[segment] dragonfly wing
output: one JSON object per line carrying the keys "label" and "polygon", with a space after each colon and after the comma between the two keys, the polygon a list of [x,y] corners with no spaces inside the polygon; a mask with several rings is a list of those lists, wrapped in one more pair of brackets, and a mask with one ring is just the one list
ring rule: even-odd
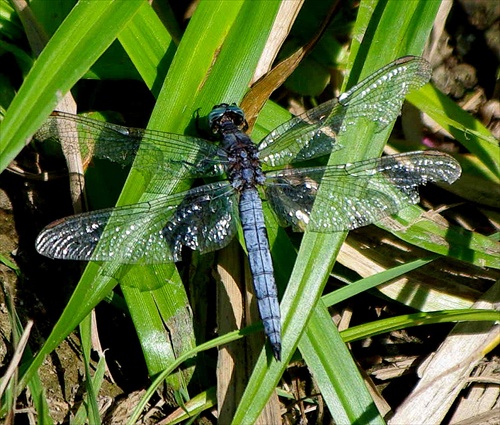
{"label": "dragonfly wing", "polygon": [[[433,151],[415,152],[389,156],[338,166],[317,167],[300,169],[287,169],[268,173],[266,177],[266,196],[282,225],[291,225],[297,231],[309,230],[320,232],[330,232],[350,230],[373,223],[419,201],[418,186],[431,182],[443,181],[451,184],[460,176],[461,168],[457,161],[446,154]],[[313,204],[315,205],[315,214],[311,216]],[[320,182],[322,186],[321,192],[319,188]]]}
{"label": "dragonfly wing", "polygon": [[[34,139],[39,141],[54,140],[59,143],[65,140],[71,149],[79,150],[84,158],[93,157],[110,160],[123,166],[131,165],[135,159],[134,167],[138,170],[147,171],[153,174],[159,171],[167,174],[184,175],[188,177],[197,177],[219,175],[223,172],[222,166],[226,161],[225,154],[214,145],[202,139],[170,133],[121,126],[81,116],[60,112],[54,112],[34,135]],[[141,154],[136,156],[140,148]]]}
{"label": "dragonfly wing", "polygon": [[203,253],[219,249],[227,245],[235,234],[237,227],[237,200],[233,188],[226,182],[217,182],[168,196],[159,196],[151,201],[76,215],[59,220],[47,226],[39,235],[36,242],[36,250],[47,257],[61,259],[107,261],[116,260],[122,263],[139,263],[152,264],[179,260],[183,245]]}
{"label": "dragonfly wing", "polygon": [[299,162],[326,155],[342,147],[336,143],[336,136],[342,120],[340,116],[329,117],[332,111],[338,103],[336,98],[289,120],[276,128],[259,143],[259,156],[263,164],[273,168],[295,162]]}
{"label": "dragonfly wing", "polygon": [[396,119],[400,112],[406,94],[425,85],[431,79],[432,71],[431,64],[421,57],[407,56],[394,61],[372,74],[339,97],[339,103],[344,111],[348,111],[348,119],[342,119],[341,132],[349,125],[353,125],[360,116],[376,122],[379,130],[384,128]]}
{"label": "dragonfly wing", "polygon": [[338,100],[329,101],[299,116],[293,118],[272,131],[259,145],[260,157],[263,163],[272,168],[325,155],[341,148],[336,142],[337,134],[345,130],[347,126],[355,124],[360,117],[376,122],[380,131],[395,119],[400,112],[404,98],[409,91],[419,88],[429,81],[431,74],[431,68],[429,63],[420,57],[403,57],[380,69],[340,96]]}

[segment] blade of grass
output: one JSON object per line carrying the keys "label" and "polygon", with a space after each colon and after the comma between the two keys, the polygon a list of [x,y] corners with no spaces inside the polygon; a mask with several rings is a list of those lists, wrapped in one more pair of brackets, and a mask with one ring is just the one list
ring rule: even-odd
{"label": "blade of grass", "polygon": [[[361,14],[357,19],[355,29],[367,28],[362,43],[357,51],[356,41],[361,39],[354,38],[350,57],[355,69],[358,62],[364,62],[365,69],[375,69],[395,58],[407,54],[418,54],[422,52],[439,5],[422,1],[409,3],[390,2],[371,2],[373,14]],[[348,352],[342,344],[336,344],[336,347],[328,347],[330,356],[319,351],[311,360],[307,355],[311,352],[314,341],[311,337],[311,331],[308,326],[306,336],[299,342],[299,347],[314,375],[327,384],[331,378],[330,391],[336,394],[336,398],[326,400],[334,417],[347,415],[351,422],[370,423],[379,423],[384,421],[373,408],[373,402],[364,384],[360,384],[361,378],[356,378],[358,371]],[[335,158],[335,162],[345,163],[354,159],[361,159],[380,155],[391,129],[376,134],[372,125],[352,130],[341,136],[340,143],[353,149],[340,151],[338,156],[342,159]],[[319,242],[320,250],[317,254],[321,259],[326,251],[336,255],[343,239],[334,236],[322,246],[322,239],[314,237]],[[311,316],[314,323],[319,326],[315,341],[323,338],[321,330],[322,321],[315,313]],[[315,360],[321,360],[323,356],[336,358],[335,362],[314,363]],[[355,83],[350,79],[356,76],[363,77],[363,73],[351,71],[348,86]],[[334,325],[327,328],[334,334],[338,332]],[[384,39],[384,49],[382,54],[378,47]],[[344,370],[349,365],[350,375]],[[336,245],[334,249],[327,246],[331,244]],[[325,281],[326,276],[322,276],[320,280]],[[335,404],[337,400],[341,401],[341,405]],[[366,411],[372,413],[366,418]],[[339,352],[346,354],[340,358]],[[322,386],[322,392],[328,390]],[[364,6],[369,6],[367,1]]]}
{"label": "blade of grass", "polygon": [[410,327],[443,323],[477,321],[493,322],[498,321],[500,317],[500,312],[493,310],[469,309],[461,309],[457,310],[451,310],[409,314],[375,321],[352,327],[341,332],[342,337],[345,342],[351,342],[372,336],[390,332],[396,330],[405,329]]}
{"label": "blade of grass", "polygon": [[82,342],[82,352],[85,371],[85,401],[81,405],[73,421],[75,425],[87,423],[97,424],[101,423],[99,412],[99,408],[97,404],[97,396],[104,376],[105,366],[104,356],[100,357],[99,365],[97,370],[92,377],[91,370],[90,359],[91,349],[91,315],[88,315],[79,325],[81,344]]}
{"label": "blade of grass", "polygon": [[[133,15],[142,2],[138,1],[127,2],[126,6],[107,1],[96,4],[86,3],[74,9],[52,38],[36,63],[9,110],[0,136],[4,142],[9,136],[5,130],[10,128],[9,114],[11,114],[15,126],[18,120],[35,122],[30,126],[36,128],[37,124],[55,106],[57,94],[66,92],[111,43],[120,30]],[[48,340],[46,344],[28,370],[27,379],[35,371],[45,355],[49,352],[79,323],[75,320],[67,320],[60,323]],[[76,303],[84,312],[79,318],[83,318],[94,305],[90,295],[96,295],[99,300],[110,291],[117,282],[106,279],[98,288],[94,287],[81,297],[76,299]],[[73,309],[68,309],[66,317],[75,318]],[[16,142],[18,146],[23,146],[22,140]],[[24,130],[26,134],[34,130]],[[27,106],[28,99],[32,102]],[[38,103],[31,100],[39,99]],[[35,114],[38,118],[34,119]]]}
{"label": "blade of grass", "polygon": [[[252,60],[256,63],[260,54],[259,45],[264,45],[266,34],[262,30],[262,16],[271,22],[275,15],[265,11],[272,7],[275,11],[279,3],[275,2],[258,3],[262,10],[256,12],[251,2],[245,2],[246,12],[238,16],[242,2],[232,2],[230,7],[204,1],[191,21],[192,29],[187,31],[163,88],[164,97],[160,96],[155,114],[160,119],[152,120],[150,125],[156,129],[182,132],[191,115],[185,111],[195,111],[200,104],[206,107],[219,100],[236,100],[242,95],[253,72]],[[117,282],[110,276],[116,276],[124,286],[124,292],[130,301],[136,279],[156,283],[159,289],[153,294],[147,294],[149,305],[148,309],[153,321],[140,316],[145,299],[137,300],[139,308],[129,307],[143,346],[147,350],[148,366],[151,374],[155,374],[170,362],[172,353],[163,324],[171,321],[164,312],[172,304],[168,299],[169,293],[175,293],[178,287],[185,294],[181,284],[173,289],[172,280],[181,281],[175,276],[174,265],[163,265],[152,267],[128,267],[121,272],[118,264],[107,263],[101,267],[91,263],[87,268],[81,281],[53,333],[28,372],[34,368],[44,354],[51,350],[75,325]],[[134,203],[147,185],[140,174],[132,172],[121,198],[121,203]],[[221,52],[217,57],[221,44],[230,44],[239,55]],[[232,16],[237,17],[239,24],[227,39],[227,30],[230,26]],[[238,76],[238,83],[225,87],[219,81],[235,81],[234,75]],[[176,303],[174,307],[175,314],[187,309]],[[154,188],[149,188],[150,196],[159,192]],[[250,34],[248,38],[240,36],[244,31]],[[200,33],[210,34],[210,37],[199,37]],[[204,87],[204,92],[197,93],[200,87]],[[172,188],[177,181],[171,181]],[[159,310],[154,315],[153,308]],[[209,88],[213,92],[207,95]],[[218,58],[214,64],[213,57]]]}
{"label": "blade of grass", "polygon": [[497,183],[500,176],[500,148],[498,142],[493,136],[489,130],[483,126],[480,122],[458,106],[451,100],[437,89],[431,85],[427,85],[421,90],[410,95],[408,100],[424,112],[451,134],[468,150],[476,155],[481,161],[497,178]]}
{"label": "blade of grass", "polygon": [[[232,2],[231,6],[210,2],[201,3],[192,19],[180,44],[173,64],[161,92],[150,122],[149,127],[158,130],[182,133],[190,122],[194,112],[199,108],[209,110],[213,104],[222,101],[232,102],[241,98],[251,78],[266,39],[265,27],[270,28],[279,3],[275,2],[260,3],[258,9],[250,2]],[[189,321],[178,316],[189,311],[185,308],[179,311],[178,307],[173,309],[169,300],[172,293],[185,292],[179,277],[173,271],[175,267],[171,264],[154,266],[155,273],[148,277],[148,281],[155,281],[160,287],[151,294],[141,293],[131,288],[133,269],[120,279],[135,324],[142,340],[156,341],[159,335],[151,330],[159,327],[151,327],[151,322],[144,320],[145,308],[134,308],[134,303],[142,304],[138,297],[153,297],[149,301],[151,307],[148,314],[152,314],[153,302],[164,323],[182,324],[189,327]],[[138,186],[148,184],[139,180],[143,177],[132,173],[128,180],[120,199],[122,203],[137,202]],[[168,191],[178,183],[178,179],[174,179],[158,187],[147,187],[144,195],[141,200],[151,199],[155,194]],[[147,363],[153,374],[166,367],[167,362],[164,354],[163,361],[152,368],[151,362]],[[183,333],[178,328],[169,330],[171,334],[182,339]],[[167,287],[161,277],[166,273],[170,276],[170,283]],[[156,346],[145,341],[142,346],[147,348]],[[180,283],[173,292],[172,280]],[[144,280],[144,267],[137,275]],[[248,32],[248,37],[240,37],[242,31]],[[235,82],[232,86],[221,82]],[[201,38],[200,34],[210,34]],[[184,351],[176,349],[177,353]],[[222,44],[225,48],[220,50]]]}
{"label": "blade of grass", "polygon": [[377,225],[392,233],[402,240],[429,251],[461,260],[482,267],[500,268],[500,244],[496,241],[478,233],[472,232],[456,226],[452,226],[424,218],[425,214],[421,208],[415,205],[405,209],[398,214],[397,220],[398,226],[379,224]]}
{"label": "blade of grass", "polygon": [[[263,405],[273,390],[296,346],[310,316],[314,311],[313,306],[317,303],[338,251],[346,233],[329,235],[305,233],[290,281],[281,305],[283,317],[283,363],[269,363],[264,355],[260,357],[238,410],[233,423],[251,423],[255,420]],[[357,41],[353,43],[350,62],[354,64],[349,85],[398,57],[407,54],[417,54],[423,51],[424,43],[432,26],[433,18],[439,5],[423,1],[408,2],[374,2],[362,2],[354,31],[356,40],[363,40],[363,45],[356,45]],[[350,147],[335,154],[335,163],[343,163],[379,155],[388,136],[389,129],[376,134],[373,126],[364,124],[355,129],[351,128],[347,133],[342,136],[341,145]],[[364,417],[366,411],[373,402],[365,387],[358,385],[359,381],[348,384],[349,394],[340,396],[341,388],[331,388],[331,394],[337,393],[338,399],[328,400],[329,407],[336,410],[331,412],[334,417],[349,417],[352,422]],[[325,374],[324,382],[328,382],[328,371],[304,357],[316,377]],[[345,364],[350,364],[354,376],[357,372],[351,356],[343,357]],[[371,416],[368,421],[382,423],[380,416]],[[347,403],[338,403],[339,398]],[[332,373],[342,374],[342,370]],[[379,50],[383,44],[384,51]],[[355,404],[348,401],[357,400]],[[318,358],[324,354],[318,353]]]}
{"label": "blade of grass", "polygon": [[42,123],[64,95],[110,45],[120,31],[141,5],[143,1],[137,0],[119,3],[108,0],[104,0],[97,2],[81,2],[76,5],[40,55],[7,111],[4,119],[0,124],[0,172],[19,154],[28,139]]}
{"label": "blade of grass", "polygon": [[[32,354],[28,344],[33,322],[29,320],[24,329],[16,310],[13,294],[8,290],[6,292],[3,287],[11,332],[12,342],[15,349],[11,362],[2,377],[0,384],[0,417],[5,417],[9,415],[14,416],[15,407],[18,394],[20,390],[19,384],[17,381],[20,375],[18,366],[22,359],[31,358]],[[49,406],[40,377],[38,375],[34,375],[27,384],[32,398],[33,404],[39,418],[42,423],[51,424],[53,423],[49,413]],[[20,276],[16,266],[12,269]]]}
{"label": "blade of grass", "polygon": [[189,402],[185,404],[182,408],[179,408],[167,417],[164,421],[170,425],[173,425],[196,418],[200,414],[205,411],[207,411],[217,405],[216,388],[212,387],[207,390],[191,398]]}
{"label": "blade of grass", "polygon": [[[451,323],[459,321],[489,321],[498,316],[498,312],[490,310],[470,309],[460,309],[434,312],[418,313],[400,316],[357,326],[341,332],[343,348],[346,343],[373,335],[414,326],[439,323]],[[255,324],[237,331],[232,332],[199,345],[190,352],[186,352],[160,374],[155,379],[134,409],[128,423],[135,423],[141,412],[166,378],[185,362],[196,354],[237,340],[262,328],[262,324]],[[313,333],[314,341],[314,351],[310,354],[331,352],[324,347],[331,347],[332,343],[337,346],[335,339],[325,338],[316,339],[317,334]],[[319,313],[322,326],[326,323],[333,328],[332,321],[323,302],[320,306],[326,315]],[[331,388],[325,388],[327,398]],[[210,400],[207,408],[214,403]],[[343,359],[342,355],[336,357]]]}
{"label": "blade of grass", "polygon": [[152,8],[145,2],[134,16],[120,33],[118,39],[137,69],[144,82],[156,97],[158,96],[160,89],[176,51],[176,47],[166,29]]}
{"label": "blade of grass", "polygon": [[[350,353],[323,303],[320,299],[308,324],[300,344],[300,351],[309,366],[322,373],[313,373],[316,382],[331,412],[335,412],[335,422],[340,423],[357,423],[362,424],[377,423],[384,424],[376,406],[373,401],[367,403],[366,396],[352,398],[352,393],[366,387],[357,368],[351,366],[351,362],[345,360],[352,358]],[[353,420],[353,412],[362,412]]]}
{"label": "blade of grass", "polygon": [[434,256],[426,259],[419,259],[409,263],[401,265],[369,277],[360,280],[335,291],[322,297],[322,300],[325,306],[328,307],[338,303],[367,290],[371,289],[388,282],[427,264],[435,260],[438,256]]}

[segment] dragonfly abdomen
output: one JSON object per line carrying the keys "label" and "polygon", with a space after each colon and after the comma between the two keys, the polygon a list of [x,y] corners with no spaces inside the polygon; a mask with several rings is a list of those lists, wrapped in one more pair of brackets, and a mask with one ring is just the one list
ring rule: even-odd
{"label": "dragonfly abdomen", "polygon": [[227,164],[226,171],[228,178],[234,190],[240,193],[239,206],[240,218],[248,256],[259,312],[263,322],[265,332],[272,347],[274,357],[279,361],[281,357],[281,331],[279,306],[272,262],[262,208],[262,203],[255,185],[263,185],[265,181],[265,176],[262,170],[257,147],[248,135],[244,132],[247,126],[243,112],[234,105],[222,104],[214,107],[209,117],[210,126],[215,133],[221,136],[221,148],[227,153]]}
{"label": "dragonfly abdomen", "polygon": [[261,200],[256,188],[246,188],[241,193],[239,205],[241,223],[248,255],[249,263],[259,310],[263,322],[265,333],[268,337],[276,359],[280,360],[281,355],[280,318],[280,313],[275,280],[267,233],[265,226]]}

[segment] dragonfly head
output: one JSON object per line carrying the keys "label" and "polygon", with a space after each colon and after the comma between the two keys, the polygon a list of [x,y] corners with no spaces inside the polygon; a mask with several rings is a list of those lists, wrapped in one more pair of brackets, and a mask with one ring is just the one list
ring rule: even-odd
{"label": "dragonfly head", "polygon": [[225,123],[230,123],[235,126],[239,129],[245,131],[248,127],[245,117],[244,112],[234,103],[230,105],[225,103],[214,106],[208,117],[209,125],[214,134],[220,134],[223,127]]}

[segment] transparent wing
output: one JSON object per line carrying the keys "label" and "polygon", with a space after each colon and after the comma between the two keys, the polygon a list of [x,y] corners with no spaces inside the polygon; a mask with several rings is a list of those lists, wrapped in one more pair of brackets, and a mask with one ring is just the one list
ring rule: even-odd
{"label": "transparent wing", "polygon": [[[339,97],[338,101],[332,100],[310,110],[303,114],[292,119],[278,127],[265,137],[259,145],[260,157],[263,163],[271,167],[276,167],[325,155],[341,148],[336,142],[336,136],[348,126],[355,124],[360,117],[376,122],[380,131],[397,117],[400,112],[404,98],[409,91],[419,88],[429,81],[431,74],[431,68],[429,63],[420,57],[403,57],[380,69]],[[346,120],[346,112],[349,111],[348,117]]]}
{"label": "transparent wing", "polygon": [[237,226],[237,200],[233,188],[226,182],[216,182],[173,195],[157,197],[152,201],[76,215],[59,220],[47,226],[39,235],[36,242],[36,248],[38,252],[51,258],[79,260],[90,260],[103,261],[116,260],[122,263],[159,263],[180,260],[182,245],[204,253],[219,249],[227,245],[235,234]]}
{"label": "transparent wing", "polygon": [[175,134],[121,126],[81,116],[55,111],[33,137],[38,141],[54,140],[61,144],[62,139],[68,142],[69,149],[79,149],[83,157],[95,157],[109,160],[125,166],[133,163],[140,146],[141,152],[134,164],[137,170],[147,171],[153,174],[159,171],[166,174],[181,174],[187,177],[197,177],[219,175],[223,172],[222,166],[226,161],[225,154],[214,145],[202,139]]}
{"label": "transparent wing", "polygon": [[[433,151],[408,153],[367,160],[345,165],[274,171],[267,174],[265,191],[267,199],[283,226],[291,225],[297,231],[303,231],[307,225],[308,230],[320,232],[331,232],[349,230],[364,226],[377,221],[400,210],[410,204],[419,202],[418,186],[431,182],[442,181],[451,184],[460,176],[461,168],[455,159],[446,154]],[[316,209],[315,214],[311,217],[313,202]],[[318,192],[320,182],[323,188]]]}

